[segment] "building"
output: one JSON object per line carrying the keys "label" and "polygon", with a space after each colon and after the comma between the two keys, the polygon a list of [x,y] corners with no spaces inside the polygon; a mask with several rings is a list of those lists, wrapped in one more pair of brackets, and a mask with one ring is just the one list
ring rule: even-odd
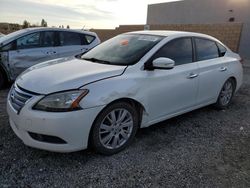
{"label": "building", "polygon": [[239,52],[244,59],[250,59],[250,0],[181,0],[183,1],[170,2],[166,3],[154,4],[148,5],[147,22],[148,25],[157,24],[213,24],[222,23],[239,22],[243,23],[243,27],[241,35],[241,39],[239,48]]}

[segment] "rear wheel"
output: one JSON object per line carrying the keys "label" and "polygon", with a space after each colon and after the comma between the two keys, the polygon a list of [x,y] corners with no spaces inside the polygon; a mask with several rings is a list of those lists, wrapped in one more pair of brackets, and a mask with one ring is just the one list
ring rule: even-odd
{"label": "rear wheel", "polygon": [[138,114],[134,108],[130,105],[124,102],[118,102],[113,104],[112,104],[103,110],[98,116],[93,126],[91,138],[92,144],[95,150],[100,153],[108,155],[114,154],[122,150],[130,144],[135,136],[138,126],[139,122],[138,118]]}
{"label": "rear wheel", "polygon": [[235,83],[233,79],[228,79],[224,84],[222,88],[218,98],[216,104],[215,104],[217,108],[221,109],[225,109],[226,108],[230,105],[235,89]]}

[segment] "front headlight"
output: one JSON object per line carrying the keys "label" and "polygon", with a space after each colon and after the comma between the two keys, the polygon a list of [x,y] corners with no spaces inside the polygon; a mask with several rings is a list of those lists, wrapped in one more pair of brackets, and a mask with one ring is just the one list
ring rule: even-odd
{"label": "front headlight", "polygon": [[83,90],[78,90],[56,93],[46,96],[39,101],[33,108],[33,109],[38,110],[53,112],[61,112],[72,111],[82,109],[79,105],[79,103],[83,97],[85,97],[88,93],[89,91],[85,89]]}

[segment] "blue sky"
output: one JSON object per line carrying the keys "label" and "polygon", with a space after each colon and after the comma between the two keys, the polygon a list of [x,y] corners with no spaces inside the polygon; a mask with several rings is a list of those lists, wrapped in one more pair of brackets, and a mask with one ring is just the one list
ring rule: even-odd
{"label": "blue sky", "polygon": [[70,25],[71,28],[82,28],[84,27],[88,29],[93,28],[114,28],[119,25],[124,24],[146,24],[147,6],[149,4],[159,3],[163,2],[172,1],[174,0],[105,0],[0,0],[0,22],[22,23],[25,19],[32,23],[39,24],[43,18],[48,22],[49,26]]}

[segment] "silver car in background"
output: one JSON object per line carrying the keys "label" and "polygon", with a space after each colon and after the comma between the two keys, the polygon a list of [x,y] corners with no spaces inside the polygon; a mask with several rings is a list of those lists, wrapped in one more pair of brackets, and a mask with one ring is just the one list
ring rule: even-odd
{"label": "silver car in background", "polygon": [[60,58],[65,57],[74,56],[85,52],[99,44],[100,40],[95,33],[82,30],[76,30],[56,28],[46,28],[30,28],[17,31],[0,38],[0,88],[2,88],[5,83],[15,80],[18,75],[26,69],[34,65],[48,60]]}

